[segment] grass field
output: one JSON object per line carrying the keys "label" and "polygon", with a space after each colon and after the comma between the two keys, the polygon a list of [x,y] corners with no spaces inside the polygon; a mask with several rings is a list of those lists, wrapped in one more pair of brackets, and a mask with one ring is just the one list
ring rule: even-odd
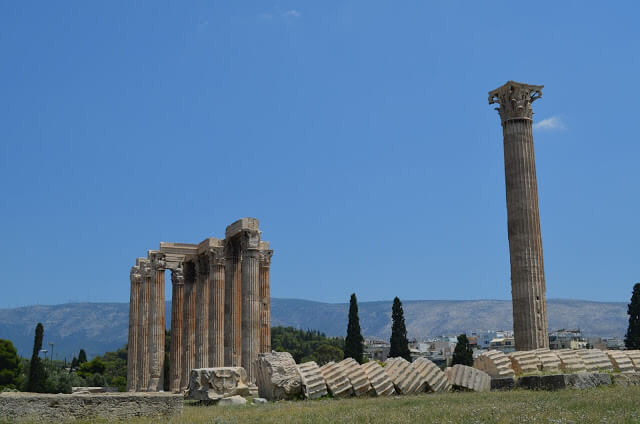
{"label": "grass field", "polygon": [[640,386],[624,388],[612,386],[586,390],[569,389],[555,392],[539,392],[519,390],[508,392],[430,394],[426,395],[341,400],[327,399],[312,401],[278,402],[265,405],[255,405],[218,407],[186,406],[182,416],[167,420],[149,419],[130,420],[129,423],[201,423],[212,424],[235,423],[272,423],[276,424],[295,423],[640,423]]}

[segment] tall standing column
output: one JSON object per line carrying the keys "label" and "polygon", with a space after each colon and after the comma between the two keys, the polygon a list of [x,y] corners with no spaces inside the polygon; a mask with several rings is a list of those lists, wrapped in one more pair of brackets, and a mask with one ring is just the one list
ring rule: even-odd
{"label": "tall standing column", "polygon": [[225,274],[225,261],[223,247],[211,249],[209,253],[209,298],[210,302],[209,307],[209,366],[214,367],[224,367],[224,340]]}
{"label": "tall standing column", "polygon": [[225,366],[242,366],[241,360],[242,354],[241,323],[242,297],[241,270],[241,263],[239,255],[239,249],[237,245],[237,239],[227,240],[225,247],[225,294],[224,343],[225,347],[224,354],[224,358]]}
{"label": "tall standing column", "polygon": [[207,255],[200,255],[195,259],[196,279],[196,311],[195,334],[195,343],[196,347],[195,354],[195,368],[208,368],[208,337],[209,315],[208,311],[209,307],[209,293],[208,280],[209,268]]}
{"label": "tall standing column", "polygon": [[188,387],[190,371],[195,368],[195,325],[196,303],[195,276],[195,268],[193,262],[184,262],[183,268],[184,272],[184,306],[183,310],[184,316],[183,336],[185,348],[183,352],[182,373],[180,386],[181,390]]}
{"label": "tall standing column", "polygon": [[138,266],[133,266],[130,272],[130,292],[128,346],[127,351],[128,355],[127,364],[127,391],[136,391],[137,372],[138,360],[137,354],[138,332],[138,321],[139,295],[141,274]]}
{"label": "tall standing column", "polygon": [[179,392],[181,388],[180,384],[182,375],[182,358],[185,347],[183,341],[184,280],[183,270],[181,266],[173,270],[171,275],[172,285],[172,300],[171,323],[170,369],[170,390],[173,392]]}
{"label": "tall standing column", "polygon": [[164,387],[164,369],[165,347],[165,271],[166,264],[161,254],[152,254],[152,278],[151,282],[150,303],[151,308],[149,328],[150,328],[150,368],[149,391],[163,391]]}
{"label": "tall standing column", "polygon": [[260,314],[260,353],[267,352],[271,352],[271,335],[270,330],[271,326],[270,321],[270,269],[271,259],[273,254],[273,250],[261,250],[260,267],[260,281],[259,279],[261,309]]}
{"label": "tall standing column", "polygon": [[511,81],[489,93],[489,104],[497,103],[503,129],[506,194],[508,222],[508,233],[510,253],[513,314],[515,344],[517,350],[530,350],[548,347],[548,327],[546,303],[546,292],[539,212],[536,171],[532,130],[532,102],[541,97],[543,86],[530,85]]}
{"label": "tall standing column", "polygon": [[242,252],[241,250],[242,262],[241,270],[242,294],[242,366],[246,370],[249,381],[256,382],[255,363],[260,346],[260,313],[261,309],[259,268],[260,256],[259,245],[260,237],[258,231],[243,231],[241,240]]}
{"label": "tall standing column", "polygon": [[139,358],[137,362],[138,366],[137,373],[138,377],[136,383],[136,391],[147,391],[149,383],[149,366],[150,362],[149,353],[149,324],[151,273],[151,266],[147,258],[139,261],[141,277],[140,286],[140,301],[138,313],[138,335],[137,354]]}

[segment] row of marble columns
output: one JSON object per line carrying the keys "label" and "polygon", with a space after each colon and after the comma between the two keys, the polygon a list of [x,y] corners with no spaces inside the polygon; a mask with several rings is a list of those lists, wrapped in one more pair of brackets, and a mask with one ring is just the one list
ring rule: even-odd
{"label": "row of marble columns", "polygon": [[133,391],[158,391],[163,389],[164,349],[164,269],[171,269],[172,293],[170,362],[169,367],[169,389],[176,392],[183,390],[188,386],[189,372],[195,368],[230,366],[243,366],[251,382],[256,380],[254,365],[258,352],[271,351],[270,316],[270,293],[269,280],[272,251],[268,249],[268,244],[260,241],[259,231],[242,231],[224,240],[212,239],[206,249],[200,249],[197,254],[185,256],[183,260],[170,266],[161,252],[151,251],[148,259],[139,259],[131,271],[128,379],[128,390]]}

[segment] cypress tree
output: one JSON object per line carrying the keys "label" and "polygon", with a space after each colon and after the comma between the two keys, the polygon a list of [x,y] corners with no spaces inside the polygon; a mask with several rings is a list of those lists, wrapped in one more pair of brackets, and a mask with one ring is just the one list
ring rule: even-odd
{"label": "cypress tree", "polygon": [[362,336],[359,322],[357,301],[355,293],[352,293],[350,300],[349,315],[347,331],[347,335],[345,341],[344,357],[347,358],[351,357],[359,363],[363,363],[363,356],[364,348],[363,344],[364,340]]}
{"label": "cypress tree", "polygon": [[625,345],[627,349],[640,349],[640,283],[635,283],[633,290],[631,300],[628,307],[629,322],[627,332],[625,336]]}
{"label": "cypress tree", "polygon": [[39,353],[42,348],[43,336],[43,324],[38,323],[35,330],[35,336],[32,357],[30,362],[29,375],[27,387],[27,391],[32,392],[42,393],[46,391],[46,387],[45,387],[47,378],[46,371],[42,362],[39,357]]}
{"label": "cypress tree", "polygon": [[391,332],[389,357],[401,357],[409,361],[411,361],[410,351],[408,345],[407,333],[404,316],[402,304],[399,298],[395,297],[393,302],[392,311],[392,328]]}
{"label": "cypress tree", "polygon": [[452,365],[460,364],[469,366],[473,366],[473,353],[472,349],[469,344],[466,334],[462,334],[457,337],[457,343],[454,352],[452,360]]}
{"label": "cypress tree", "polygon": [[84,349],[80,349],[78,357],[78,363],[79,365],[83,363],[87,362],[87,357],[86,353]]}

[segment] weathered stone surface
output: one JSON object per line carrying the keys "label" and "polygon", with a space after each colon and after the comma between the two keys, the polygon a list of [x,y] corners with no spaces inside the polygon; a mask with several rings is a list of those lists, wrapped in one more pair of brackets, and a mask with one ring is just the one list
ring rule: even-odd
{"label": "weathered stone surface", "polygon": [[217,368],[204,368],[192,370],[190,374],[189,385],[187,397],[190,399],[209,401],[217,400],[223,398],[237,395],[242,396],[246,396],[250,395],[249,384],[245,370],[240,367],[219,367]]}
{"label": "weathered stone surface", "polygon": [[416,369],[412,368],[409,362],[402,358],[398,357],[399,358],[390,358],[385,361],[386,365],[383,369],[387,375],[393,382],[397,393],[402,394],[411,394],[425,392],[426,383]]}
{"label": "weathered stone surface", "polygon": [[257,383],[260,397],[272,400],[294,399],[300,396],[302,392],[302,381],[295,362],[290,353],[286,352],[277,352],[273,351],[269,353],[259,353],[256,362],[256,367]]}
{"label": "weathered stone surface", "polygon": [[358,397],[366,396],[372,388],[366,373],[354,359],[350,358],[347,358],[337,364],[343,374],[347,376],[353,388],[354,395]]}
{"label": "weathered stone surface", "polygon": [[635,371],[640,372],[640,350],[625,350],[627,351],[623,351],[631,361],[634,367]]}
{"label": "weathered stone surface", "polygon": [[586,371],[590,372],[593,371],[613,371],[613,365],[610,360],[606,353],[601,350],[597,349],[583,349],[579,350],[575,350],[576,354],[582,358],[585,365]]}
{"label": "weathered stone surface", "polygon": [[297,365],[298,371],[301,377],[303,392],[307,399],[316,399],[327,395],[327,388],[325,380],[316,362],[312,361]]}
{"label": "weathered stone surface", "polygon": [[448,367],[445,372],[451,386],[456,386],[478,392],[489,391],[491,387],[491,377],[486,373],[475,368],[459,364],[457,364],[452,367]]}
{"label": "weathered stone surface", "polygon": [[611,375],[607,373],[579,373],[575,374],[566,374],[565,377],[568,386],[571,386],[578,389],[583,389],[595,387],[611,385],[612,381]]}
{"label": "weathered stone surface", "polygon": [[450,390],[451,386],[444,372],[436,365],[431,361],[425,358],[418,358],[413,362],[411,363],[411,367],[416,370],[423,380],[425,384],[425,390],[432,392],[445,392]]}
{"label": "weathered stone surface", "polygon": [[584,362],[582,358],[574,350],[568,349],[561,350],[557,350],[556,353],[561,362],[560,367],[562,371],[571,373],[580,372],[586,372],[586,367]]}
{"label": "weathered stone surface", "polygon": [[561,361],[557,354],[545,348],[537,349],[533,351],[537,357],[539,361],[539,366],[541,371],[548,372],[556,372],[560,371]]}
{"label": "weathered stone surface", "polygon": [[79,394],[42,394],[14,392],[10,393],[0,393],[0,422],[19,422],[23,421],[59,423],[64,421],[77,420],[89,421],[94,420],[122,420],[137,417],[154,417],[178,415],[182,413],[184,401],[183,396],[169,393],[112,393],[83,395]]}
{"label": "weathered stone surface", "polygon": [[494,391],[511,390],[515,387],[516,383],[514,377],[498,377],[491,379],[491,390]]}
{"label": "weathered stone surface", "polygon": [[218,406],[237,405],[244,405],[248,402],[247,401],[244,397],[237,395],[226,398],[223,398],[219,400],[217,404]]}
{"label": "weathered stone surface", "polygon": [[496,350],[491,350],[480,355],[474,360],[474,368],[480,369],[488,374],[492,377],[513,377],[515,374],[510,359],[503,352]]}
{"label": "weathered stone surface", "polygon": [[266,399],[257,397],[255,398],[253,398],[252,402],[255,404],[265,404],[269,402]]}
{"label": "weathered stone surface", "polygon": [[77,387],[72,387],[72,394],[76,394],[105,393],[114,393],[118,392],[118,387],[110,387],[108,386],[104,387],[84,386],[86,387],[79,386]]}
{"label": "weathered stone surface", "polygon": [[530,390],[537,390],[541,389],[541,375],[526,375],[528,376],[519,377],[517,380],[517,387]]}
{"label": "weathered stone surface", "polygon": [[609,350],[606,352],[614,367],[614,371],[626,373],[635,371],[634,365],[627,355],[622,351]]}
{"label": "weathered stone surface", "polygon": [[578,373],[576,374],[561,374],[534,376],[527,376],[519,378],[517,382],[518,387],[531,390],[557,390],[572,387],[580,389],[602,386],[603,385],[610,385],[612,381],[610,375],[606,373]]}
{"label": "weathered stone surface", "polygon": [[613,374],[611,377],[615,385],[625,386],[640,385],[640,373],[636,372],[632,373],[627,373]]}
{"label": "weathered stone surface", "polygon": [[350,397],[353,393],[353,388],[347,376],[343,374],[341,368],[336,363],[332,361],[320,367],[320,371],[325,380],[328,389],[331,395],[337,398],[343,398]]}
{"label": "weathered stone surface", "polygon": [[375,361],[369,361],[361,366],[364,371],[367,375],[376,396],[390,396],[395,394],[394,384],[384,371],[384,369]]}
{"label": "weathered stone surface", "polygon": [[515,352],[512,352],[507,355],[511,361],[512,367],[516,375],[520,375],[524,374],[533,373],[539,371],[539,360],[533,351],[519,351]]}

